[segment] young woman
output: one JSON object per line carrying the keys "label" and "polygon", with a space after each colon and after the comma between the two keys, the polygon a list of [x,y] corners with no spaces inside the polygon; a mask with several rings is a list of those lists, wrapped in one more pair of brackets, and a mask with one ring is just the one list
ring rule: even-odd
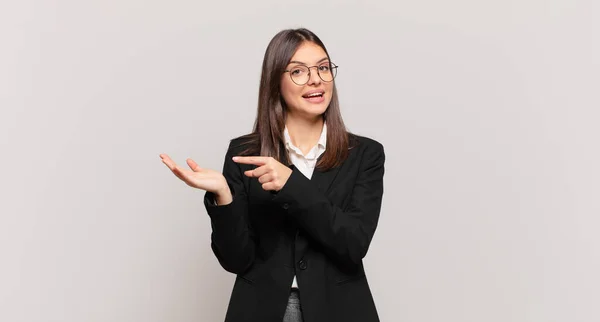
{"label": "young woman", "polygon": [[364,270],[363,261],[377,226],[383,195],[384,147],[374,140],[349,133],[342,122],[334,79],[337,69],[320,39],[308,29],[281,30],[271,41],[264,56],[259,93],[258,113],[252,133],[232,140],[227,151],[222,172],[201,168],[192,159],[187,159],[188,169],[180,168],[166,154],[161,154],[162,161],[182,180],[190,186],[206,191],[204,201],[212,225],[211,248],[223,268],[237,275],[226,315],[226,322],[374,322],[379,320]]}

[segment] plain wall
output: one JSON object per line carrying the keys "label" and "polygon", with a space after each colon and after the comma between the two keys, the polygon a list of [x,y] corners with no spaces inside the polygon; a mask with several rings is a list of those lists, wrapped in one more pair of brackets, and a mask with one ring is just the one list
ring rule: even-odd
{"label": "plain wall", "polygon": [[234,277],[221,268],[210,249],[210,222],[202,203],[203,192],[184,185],[160,162],[159,153],[167,153],[182,166],[189,156],[202,166],[220,170],[229,139],[250,132],[254,121],[262,56],[271,37],[281,29],[304,26],[321,36],[339,70],[337,81],[345,121],[350,131],[379,140],[386,148],[385,191],[380,223],[364,265],[382,321],[433,322],[557,322],[600,321],[600,97],[600,18],[598,1],[568,0],[458,1],[232,1],[35,0],[0,3],[0,322],[104,322],[223,321]]}

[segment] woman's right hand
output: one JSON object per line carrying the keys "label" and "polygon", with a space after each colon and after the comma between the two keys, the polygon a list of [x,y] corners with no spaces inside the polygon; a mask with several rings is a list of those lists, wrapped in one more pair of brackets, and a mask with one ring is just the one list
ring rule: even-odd
{"label": "woman's right hand", "polygon": [[225,177],[219,172],[211,169],[201,168],[198,166],[196,162],[188,158],[186,161],[191,170],[185,169],[179,166],[166,154],[160,154],[162,161],[175,175],[189,186],[214,193],[217,199],[217,204],[226,204],[232,201],[231,193]]}

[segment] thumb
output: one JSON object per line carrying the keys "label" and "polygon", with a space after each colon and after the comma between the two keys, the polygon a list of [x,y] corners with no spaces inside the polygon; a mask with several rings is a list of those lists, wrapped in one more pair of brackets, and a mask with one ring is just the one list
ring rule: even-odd
{"label": "thumb", "polygon": [[189,157],[186,161],[188,165],[194,172],[198,172],[202,170],[195,161],[190,158]]}

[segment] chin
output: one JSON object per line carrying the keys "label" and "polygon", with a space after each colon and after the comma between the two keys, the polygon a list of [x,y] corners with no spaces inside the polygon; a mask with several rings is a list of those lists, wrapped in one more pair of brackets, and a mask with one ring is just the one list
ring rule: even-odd
{"label": "chin", "polygon": [[323,114],[327,109],[329,104],[327,103],[324,103],[320,104],[313,104],[303,109],[304,113],[313,116],[319,116]]}
{"label": "chin", "polygon": [[304,117],[311,118],[315,118],[321,116],[325,113],[330,103],[330,100],[319,103],[311,103],[303,101],[298,102],[294,107],[288,106],[293,114],[297,114],[298,116],[302,115]]}

